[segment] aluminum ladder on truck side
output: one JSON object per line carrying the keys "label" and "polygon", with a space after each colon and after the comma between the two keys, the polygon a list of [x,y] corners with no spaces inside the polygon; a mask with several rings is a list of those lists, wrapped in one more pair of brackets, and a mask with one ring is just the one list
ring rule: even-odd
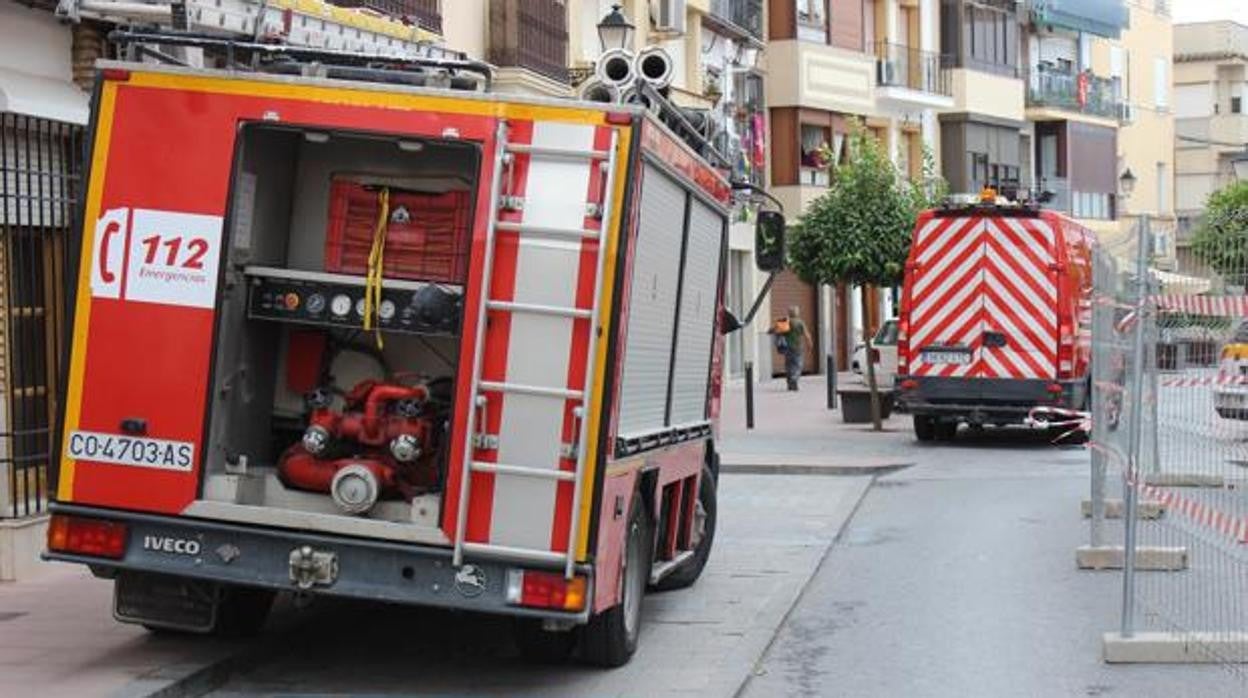
{"label": "aluminum ladder on truck side", "polygon": [[[619,133],[612,129],[607,151],[508,143],[506,122],[499,124],[490,198],[491,216],[487,229],[484,254],[482,301],[478,307],[471,381],[472,403],[463,445],[453,563],[462,566],[466,554],[545,564],[561,563],[568,579],[574,574],[588,443],[587,408],[593,401],[592,388],[600,318],[608,226],[611,218]],[[566,553],[551,550],[466,541],[473,473],[493,473],[498,478],[534,478],[572,483],[573,493]],[[566,387],[568,375],[558,375],[541,384],[483,380],[483,357],[485,348],[487,313],[534,314],[588,320],[588,336],[583,384],[579,389]],[[580,242],[586,240],[597,240],[592,307],[537,304],[491,298],[491,282],[495,269],[496,239],[500,231],[517,233],[520,240],[539,238]],[[486,393],[529,395],[580,403],[575,409],[574,440],[570,449],[564,448],[560,458],[574,455],[575,467],[571,472],[560,468],[557,461],[549,467],[479,460],[477,451],[497,449],[497,436],[487,435],[478,421],[488,425]],[[499,219],[504,210],[516,210],[514,191],[503,192],[503,171],[513,168],[517,157],[528,156],[530,180],[536,164],[542,161],[587,161],[603,169],[601,202],[586,201],[582,210],[601,221],[598,229],[553,227]],[[555,517],[554,507],[536,515]]]}

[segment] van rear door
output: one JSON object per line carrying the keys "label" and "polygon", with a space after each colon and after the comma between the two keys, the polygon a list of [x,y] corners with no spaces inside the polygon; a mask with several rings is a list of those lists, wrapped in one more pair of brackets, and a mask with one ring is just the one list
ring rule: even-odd
{"label": "van rear door", "polygon": [[973,376],[979,363],[977,354],[983,334],[984,296],[983,292],[985,246],[983,240],[984,220],[976,217],[935,217],[920,226],[915,235],[907,293],[909,300],[909,375],[922,377],[964,378]]}
{"label": "van rear door", "polygon": [[[1057,294],[1054,229],[1041,219],[996,216],[966,217],[933,217],[916,232],[910,272],[910,307],[909,320],[910,372],[911,376],[955,378],[1052,379],[1056,376],[1057,330]],[[961,398],[992,397],[961,392]]]}
{"label": "van rear door", "polygon": [[976,375],[991,378],[1052,380],[1056,378],[1058,322],[1057,274],[1055,232],[1048,223],[1038,218],[1004,217],[983,218],[983,260],[982,287],[984,315],[980,354]]}

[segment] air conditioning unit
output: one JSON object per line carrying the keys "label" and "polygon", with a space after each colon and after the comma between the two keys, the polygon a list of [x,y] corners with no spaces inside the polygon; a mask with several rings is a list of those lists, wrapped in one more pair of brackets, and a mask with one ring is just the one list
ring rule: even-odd
{"label": "air conditioning unit", "polygon": [[651,19],[656,32],[674,35],[683,35],[686,30],[686,0],[651,0]]}
{"label": "air conditioning unit", "polygon": [[1121,123],[1132,123],[1134,120],[1134,110],[1133,105],[1129,102],[1124,102],[1119,105],[1118,119]]}

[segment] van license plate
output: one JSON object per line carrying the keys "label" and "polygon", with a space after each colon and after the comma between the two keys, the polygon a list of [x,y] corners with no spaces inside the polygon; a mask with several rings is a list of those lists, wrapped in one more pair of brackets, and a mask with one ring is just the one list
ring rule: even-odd
{"label": "van license plate", "polygon": [[951,364],[962,365],[970,363],[970,353],[964,351],[942,350],[923,350],[921,356],[924,363],[935,364]]}

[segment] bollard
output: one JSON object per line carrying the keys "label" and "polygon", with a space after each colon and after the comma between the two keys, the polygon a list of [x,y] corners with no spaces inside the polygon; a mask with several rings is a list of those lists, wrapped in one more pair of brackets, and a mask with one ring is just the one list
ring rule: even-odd
{"label": "bollard", "polygon": [[745,394],[746,422],[747,430],[754,428],[754,413],[753,390],[754,381],[753,378],[753,366],[752,362],[745,362]]}
{"label": "bollard", "polygon": [[827,389],[826,403],[829,410],[836,409],[836,360],[834,354],[828,354],[826,357]]}

